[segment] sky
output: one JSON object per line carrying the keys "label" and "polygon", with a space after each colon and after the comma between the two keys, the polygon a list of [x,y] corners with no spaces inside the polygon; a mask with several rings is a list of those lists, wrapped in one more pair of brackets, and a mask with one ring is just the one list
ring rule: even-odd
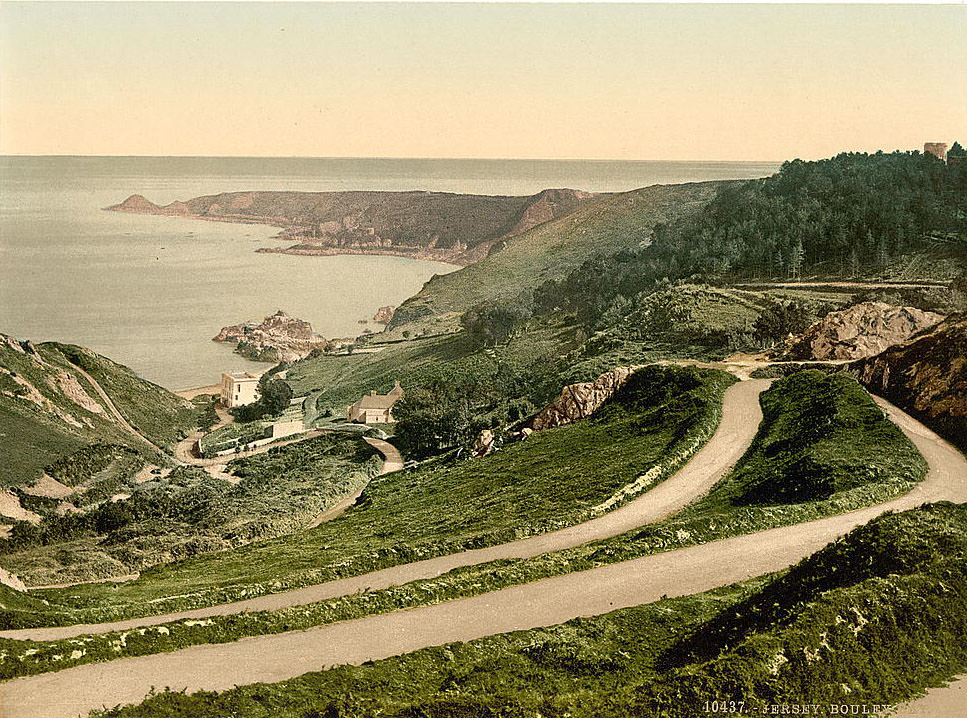
{"label": "sky", "polygon": [[922,148],[924,141],[967,141],[967,5],[802,5],[234,3],[6,2],[0,3],[0,154],[538,158],[672,160],[749,160],[816,159],[841,152]]}

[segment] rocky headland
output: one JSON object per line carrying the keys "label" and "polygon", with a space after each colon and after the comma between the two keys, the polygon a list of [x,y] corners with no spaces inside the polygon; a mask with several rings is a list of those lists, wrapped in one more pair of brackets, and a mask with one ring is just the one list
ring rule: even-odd
{"label": "rocky headland", "polygon": [[288,316],[284,311],[279,310],[274,314],[265,318],[261,323],[249,322],[223,327],[212,341],[230,343],[235,345],[234,352],[252,360],[270,362],[293,361],[304,358],[314,350],[325,350],[329,342],[323,337],[313,332],[309,322]]}
{"label": "rocky headland", "polygon": [[198,197],[160,206],[137,194],[104,209],[111,211],[186,217],[214,221],[266,224],[282,228],[278,239],[289,242],[289,246],[261,248],[255,251],[304,255],[361,254],[393,255],[463,265],[471,264],[499,249],[506,240],[545,222],[564,216],[601,195],[570,189],[550,189],[531,196],[496,196],[425,192],[237,192]]}
{"label": "rocky headland", "polygon": [[843,310],[831,312],[808,328],[805,332],[788,340],[780,355],[782,360],[853,360],[874,356],[894,345],[904,342],[916,334],[935,325],[944,319],[943,315],[908,307],[899,307],[875,301],[857,304]]}

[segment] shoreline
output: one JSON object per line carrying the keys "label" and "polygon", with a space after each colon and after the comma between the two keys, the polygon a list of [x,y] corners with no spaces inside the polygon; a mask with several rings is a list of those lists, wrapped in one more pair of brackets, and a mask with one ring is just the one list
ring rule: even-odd
{"label": "shoreline", "polygon": [[[285,254],[297,256],[335,256],[339,255],[374,256],[393,256],[417,260],[441,263],[462,268],[475,263],[487,255],[471,258],[465,256],[473,251],[454,252],[450,250],[434,250],[415,247],[410,251],[402,251],[397,248],[385,247],[337,246],[318,245],[318,247],[300,244],[294,247],[260,247],[252,251],[262,254]],[[165,211],[163,207],[155,211],[130,209],[115,205],[101,210],[128,214],[170,217],[230,224],[271,226],[280,230],[272,239],[283,242],[296,242],[305,241],[304,237],[294,236],[294,231],[306,228],[290,223],[285,218],[275,217],[263,218],[247,215],[208,216],[175,211]]]}

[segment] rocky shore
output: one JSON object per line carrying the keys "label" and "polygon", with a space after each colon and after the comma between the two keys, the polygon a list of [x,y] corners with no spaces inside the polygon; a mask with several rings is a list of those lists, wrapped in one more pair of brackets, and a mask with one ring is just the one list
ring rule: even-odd
{"label": "rocky shore", "polygon": [[269,362],[294,361],[305,357],[315,350],[325,350],[329,343],[325,338],[313,332],[309,322],[288,316],[284,311],[279,310],[274,314],[267,317],[260,323],[249,322],[223,327],[212,341],[235,344],[235,352],[251,360]]}

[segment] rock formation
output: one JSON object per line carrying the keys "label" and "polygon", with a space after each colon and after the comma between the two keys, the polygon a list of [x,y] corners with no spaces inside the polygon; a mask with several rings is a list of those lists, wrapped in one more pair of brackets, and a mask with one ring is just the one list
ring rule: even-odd
{"label": "rock formation", "polygon": [[802,334],[789,340],[780,357],[785,360],[855,360],[876,355],[893,345],[903,342],[919,332],[935,325],[943,319],[942,315],[909,307],[898,307],[879,302],[865,302],[840,311],[832,312],[811,326]]}
{"label": "rock formation", "polygon": [[850,368],[857,371],[859,381],[873,393],[881,395],[917,418],[956,444],[963,450],[967,450],[967,313],[951,316],[925,333],[888,349],[875,357],[867,358],[851,364]]}
{"label": "rock formation", "polygon": [[630,375],[634,373],[636,367],[618,367],[603,374],[594,381],[574,384],[564,387],[559,398],[540,412],[530,423],[530,427],[535,430],[541,430],[567,424],[589,416],[607,401],[627,380]]}
{"label": "rock formation", "polygon": [[273,315],[266,317],[261,323],[247,322],[222,328],[212,341],[231,343],[235,344],[235,352],[252,360],[269,362],[292,361],[306,357],[315,349],[325,349],[328,343],[325,338],[313,332],[310,324],[303,320],[290,317],[280,309]]}
{"label": "rock formation", "polygon": [[380,323],[387,324],[391,322],[395,312],[395,308],[392,306],[385,306],[379,308],[374,316],[373,321]]}

